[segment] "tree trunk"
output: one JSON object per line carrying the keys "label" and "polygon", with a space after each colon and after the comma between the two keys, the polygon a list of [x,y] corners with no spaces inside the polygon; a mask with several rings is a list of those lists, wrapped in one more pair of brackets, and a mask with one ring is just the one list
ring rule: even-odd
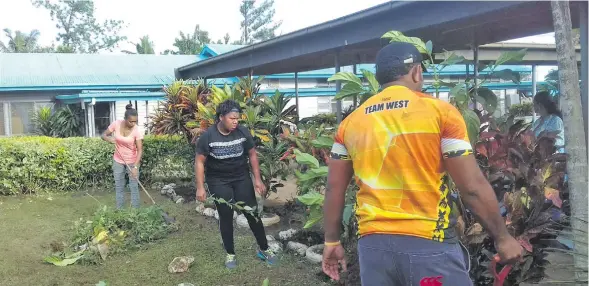
{"label": "tree trunk", "polygon": [[575,239],[580,242],[575,242],[575,252],[580,255],[574,255],[575,273],[576,281],[587,281],[587,274],[580,269],[587,269],[587,240],[588,198],[588,183],[587,148],[585,144],[585,136],[582,113],[578,71],[572,37],[572,28],[569,1],[551,1],[553,21],[554,25],[560,89],[560,106],[563,116],[566,151],[569,155],[567,166],[572,217],[571,222]]}

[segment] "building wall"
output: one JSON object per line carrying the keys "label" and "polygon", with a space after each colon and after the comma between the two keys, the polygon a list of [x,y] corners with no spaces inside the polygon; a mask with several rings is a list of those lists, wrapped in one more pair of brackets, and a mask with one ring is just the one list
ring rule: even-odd
{"label": "building wall", "polygon": [[[137,109],[138,115],[138,125],[146,130],[145,126],[150,123],[150,117],[154,115],[156,110],[157,110],[159,101],[154,100],[150,101],[131,101],[131,104],[133,104],[133,107]],[[124,114],[126,110],[126,105],[129,104],[129,101],[118,101],[114,103],[115,107],[115,120],[124,119]]]}
{"label": "building wall", "polygon": [[[295,89],[295,82],[294,78],[290,79],[289,78],[285,79],[265,79],[261,82],[260,89]],[[311,88],[318,87],[318,79],[310,79],[306,78],[304,79],[299,79],[298,84],[299,89],[307,88]]]}

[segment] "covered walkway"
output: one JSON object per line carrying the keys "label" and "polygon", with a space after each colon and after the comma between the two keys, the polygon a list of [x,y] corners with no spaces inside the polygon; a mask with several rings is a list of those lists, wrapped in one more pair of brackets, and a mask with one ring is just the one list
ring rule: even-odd
{"label": "covered walkway", "polygon": [[[377,52],[385,43],[380,37],[389,30],[397,30],[409,35],[433,41],[435,53],[444,50],[478,50],[481,45],[552,32],[553,26],[550,2],[544,1],[441,1],[437,2],[413,1],[391,1],[347,16],[300,30],[263,42],[228,52],[222,55],[177,68],[175,72],[176,78],[211,78],[241,76],[249,74],[263,75],[306,71],[332,67],[338,72],[341,66],[373,62]],[[585,114],[587,107],[587,3],[582,1],[571,2],[571,12],[573,27],[581,29],[582,97]],[[341,103],[338,103],[338,111],[341,111]],[[476,53],[472,60],[478,61]],[[336,112],[340,118],[341,112]]]}

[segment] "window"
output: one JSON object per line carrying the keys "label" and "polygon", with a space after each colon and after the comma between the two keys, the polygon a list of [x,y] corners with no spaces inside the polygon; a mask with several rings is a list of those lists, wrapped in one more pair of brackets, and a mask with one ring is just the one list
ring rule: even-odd
{"label": "window", "polygon": [[280,83],[279,79],[268,79],[268,87],[271,88],[278,88]]}
{"label": "window", "polygon": [[331,101],[329,97],[318,97],[317,100],[317,111],[319,114],[326,113],[331,113]]}
{"label": "window", "polygon": [[[346,111],[349,107],[353,105],[353,97],[347,97],[342,100],[342,111]],[[336,100],[333,98],[331,98],[331,112],[334,113],[336,112],[337,108],[337,100]]]}
{"label": "window", "polygon": [[53,110],[54,104],[51,102],[35,102],[35,109],[38,110],[44,107],[47,107]]}
{"label": "window", "polygon": [[110,124],[110,102],[97,102],[94,107],[95,126],[96,130],[95,129],[96,134],[100,134],[106,130]]}
{"label": "window", "polygon": [[317,82],[316,87],[330,87],[335,86],[335,82],[328,82],[326,78],[320,78],[316,80],[318,81]]}
{"label": "window", "polygon": [[10,109],[11,135],[17,135],[32,134],[34,125],[33,127],[32,117],[34,113],[35,107],[33,102],[10,102]]}
{"label": "window", "polygon": [[[337,100],[334,99],[334,97],[318,97],[317,100],[317,111],[319,114],[324,113],[335,113],[337,109]],[[353,104],[353,97],[349,97],[342,100],[342,111],[344,111],[348,108]]]}

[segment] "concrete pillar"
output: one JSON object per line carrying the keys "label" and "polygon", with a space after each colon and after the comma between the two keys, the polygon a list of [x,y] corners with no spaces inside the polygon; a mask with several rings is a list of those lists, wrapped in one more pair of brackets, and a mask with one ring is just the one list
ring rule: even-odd
{"label": "concrete pillar", "polygon": [[298,125],[299,118],[300,118],[299,99],[298,79],[298,72],[295,72],[295,77],[294,81],[295,87],[295,101],[296,111],[297,117],[296,122]]}
{"label": "concrete pillar", "polygon": [[11,128],[11,114],[10,105],[8,102],[4,102],[6,103],[3,103],[4,119],[4,126],[5,134],[0,134],[1,135],[11,136],[12,135]]}
{"label": "concrete pillar", "polygon": [[[535,96],[537,92],[537,67],[534,63],[532,66],[532,96]],[[534,122],[536,116],[535,111],[533,111],[532,120],[532,122]]]}
{"label": "concrete pillar", "polygon": [[[478,55],[479,50],[477,42],[475,36],[475,38],[473,46],[473,53],[474,65],[473,69],[474,73],[474,85],[477,86],[478,82],[479,69],[478,64],[479,66],[479,53]],[[477,103],[476,98],[474,101],[473,99],[474,105],[473,109],[477,109]],[[477,92],[475,88],[475,95],[477,95]]]}
{"label": "concrete pillar", "polygon": [[115,110],[116,102],[109,102],[109,123],[111,123],[115,121],[116,119],[116,115]]}
{"label": "concrete pillar", "polygon": [[90,117],[88,109],[85,102],[83,100],[81,103],[81,107],[84,112],[85,124],[84,122],[85,128],[85,135],[86,137],[90,137]]}
{"label": "concrete pillar", "polygon": [[[342,120],[342,104],[341,100],[337,100],[336,105],[336,120],[339,124]],[[336,74],[340,72],[340,70],[339,53],[335,53],[335,72]],[[341,81],[337,79],[336,84],[336,94],[340,93],[341,87]]]}
{"label": "concrete pillar", "polygon": [[[358,104],[358,99],[357,95],[354,95],[353,98],[353,108],[356,108]],[[353,74],[356,75],[357,75],[357,66],[355,63],[353,66]]]}
{"label": "concrete pillar", "polygon": [[89,104],[89,109],[88,109],[90,116],[90,137],[94,137],[96,136],[95,117],[95,104]]}

